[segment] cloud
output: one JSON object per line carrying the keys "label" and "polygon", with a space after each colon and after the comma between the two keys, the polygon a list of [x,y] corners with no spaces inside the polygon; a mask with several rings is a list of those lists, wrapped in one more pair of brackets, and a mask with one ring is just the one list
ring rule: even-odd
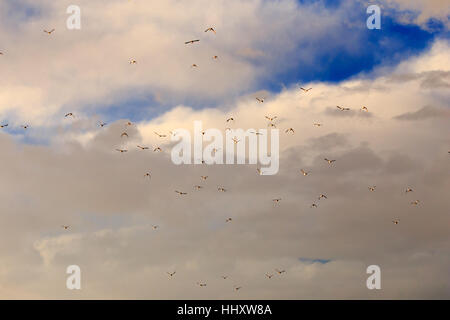
{"label": "cloud", "polygon": [[431,106],[426,106],[414,112],[410,112],[399,115],[395,117],[395,119],[402,120],[424,120],[432,118],[439,118],[441,119],[450,118],[450,109],[446,108],[438,108]]}
{"label": "cloud", "polygon": [[[443,61],[449,53],[436,49],[446,47],[438,43],[426,55],[405,62],[393,71],[380,70],[374,79],[356,78],[335,84],[317,82],[306,84],[314,89],[305,94],[292,87],[271,95],[262,104],[246,96],[215,108],[196,109],[188,105],[180,105],[149,120],[127,125],[127,119],[119,119],[100,129],[95,118],[81,115],[59,122],[54,138],[45,145],[23,144],[6,131],[0,132],[2,155],[0,221],[1,296],[8,298],[89,298],[219,299],[380,298],[424,299],[448,297],[450,258],[448,232],[449,225],[447,191],[450,187],[448,148],[448,119],[436,118],[431,121],[396,121],[396,115],[411,113],[425,105],[445,108],[449,93],[445,87],[423,88],[421,76],[405,81],[388,81],[393,74],[435,71],[436,55]],[[280,131],[280,172],[273,176],[259,176],[254,165],[174,165],[170,159],[171,141],[155,136],[154,131],[164,133],[177,128],[193,129],[193,120],[202,120],[205,128],[226,129],[225,119],[231,115],[236,119],[233,128],[267,128],[266,115],[277,116],[283,121],[275,121]],[[66,266],[78,264],[82,272],[82,291],[65,290]],[[372,264],[380,265],[382,273],[382,291],[366,290],[366,267]],[[363,105],[368,107],[372,117],[338,117],[328,111],[334,105],[348,106],[356,111]],[[138,149],[137,144],[162,147],[162,154]],[[284,269],[287,273],[267,279],[264,273],[276,273],[275,269]],[[294,136],[283,133],[289,126],[295,129]],[[324,160],[325,156],[337,160],[331,166]],[[197,281],[208,282],[207,288],[197,287]],[[219,193],[216,186],[224,186],[228,192]],[[238,294],[233,288],[235,284],[244,287]],[[197,183],[205,186],[199,192],[193,188]],[[129,152],[121,154],[115,148],[127,148]],[[310,172],[307,177],[300,174],[300,168]],[[188,192],[181,198],[173,190]],[[125,129],[130,139],[119,137]],[[420,200],[418,207],[409,204],[416,199]],[[272,198],[282,198],[279,204],[274,204]],[[61,228],[62,224],[72,226],[68,231]],[[170,280],[167,272],[178,272]],[[328,199],[317,199],[322,192]],[[151,180],[143,176],[150,170]],[[405,194],[407,186],[415,190]],[[374,193],[367,189],[375,184]],[[401,219],[397,226],[392,219]],[[199,178],[208,175],[206,182]]]}

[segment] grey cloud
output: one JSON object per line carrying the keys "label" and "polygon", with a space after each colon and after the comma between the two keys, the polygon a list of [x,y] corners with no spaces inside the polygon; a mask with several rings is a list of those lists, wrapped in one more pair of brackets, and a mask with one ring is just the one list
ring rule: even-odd
{"label": "grey cloud", "polygon": [[427,106],[423,107],[417,111],[413,112],[409,112],[399,115],[395,117],[394,118],[398,120],[424,120],[432,118],[450,118],[450,109],[443,107]]}

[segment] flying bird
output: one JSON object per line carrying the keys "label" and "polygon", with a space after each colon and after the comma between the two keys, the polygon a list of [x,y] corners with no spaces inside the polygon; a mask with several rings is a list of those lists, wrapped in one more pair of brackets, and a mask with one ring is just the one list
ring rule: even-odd
{"label": "flying bird", "polygon": [[314,202],[311,206],[311,208],[318,208],[318,207]]}
{"label": "flying bird", "polygon": [[9,124],[2,124],[4,125],[0,125],[0,128],[3,128],[8,127]]}
{"label": "flying bird", "polygon": [[29,126],[28,124],[24,125],[21,125],[22,128],[26,130],[27,128],[28,130]]}
{"label": "flying bird", "polygon": [[319,127],[323,125],[320,123],[313,123],[313,125]]}
{"label": "flying bird", "polygon": [[268,273],[265,274],[268,279],[270,279],[275,275],[273,274],[266,274]]}
{"label": "flying bird", "polygon": [[104,122],[99,122],[99,126],[102,127],[106,126],[108,124]]}
{"label": "flying bird", "polygon": [[409,187],[405,190],[405,193],[412,192],[413,192],[413,189]]}
{"label": "flying bird", "polygon": [[369,186],[368,189],[373,192],[374,190],[375,192],[376,187],[377,186]]}
{"label": "flying bird", "polygon": [[63,225],[61,227],[65,230],[67,230],[71,227],[68,225]]}
{"label": "flying bird", "polygon": [[277,199],[272,199],[273,202],[278,203],[283,199],[280,198],[275,198]]}
{"label": "flying bird", "polygon": [[146,146],[142,146],[138,145],[136,146],[142,150],[147,150],[150,148]]}
{"label": "flying bird", "polygon": [[159,147],[155,147],[153,151],[154,152],[162,152],[162,149]]}
{"label": "flying bird", "polygon": [[395,225],[399,224],[399,221],[401,220],[397,219],[396,220],[392,220],[392,221]]}
{"label": "flying bird", "polygon": [[229,276],[221,276],[222,278],[226,280],[228,277]]}
{"label": "flying bird", "polygon": [[167,136],[164,134],[160,134],[156,132],[154,132],[158,137],[163,138]]}
{"label": "flying bird", "polygon": [[129,64],[137,64],[137,61],[133,59],[129,61]]}
{"label": "flying bird", "polygon": [[145,177],[151,178],[151,174],[148,172],[144,174],[144,178]]}
{"label": "flying bird", "polygon": [[290,129],[286,129],[285,132],[286,133],[292,132],[294,135],[295,132],[293,128],[288,128]]}
{"label": "flying bird", "polygon": [[129,137],[127,133],[125,132],[124,131],[121,135],[121,137],[125,137],[124,136],[128,138]]}
{"label": "flying bird", "polygon": [[231,222],[232,220],[231,216],[230,218],[228,218],[227,217],[226,222]]}
{"label": "flying bird", "polygon": [[212,58],[216,60],[218,59],[218,56],[216,55],[215,54]]}
{"label": "flying bird", "polygon": [[213,27],[208,27],[210,28],[207,28],[204,32],[212,31],[215,35],[216,33],[216,32]]}
{"label": "flying bird", "polygon": [[327,196],[323,194],[321,194],[318,198],[320,201],[322,198],[327,199]]}
{"label": "flying bird", "polygon": [[218,191],[221,192],[226,192],[227,190],[226,189],[222,187],[218,187]]}
{"label": "flying bird", "polygon": [[264,102],[264,98],[255,97],[257,98],[255,98],[258,102],[263,103]]}
{"label": "flying bird", "polygon": [[240,286],[238,287],[233,288],[237,291],[241,289],[243,287]]}
{"label": "flying bird", "polygon": [[310,173],[305,171],[305,170],[302,169],[300,170],[303,175],[306,176]]}
{"label": "flying bird", "polygon": [[176,271],[175,271],[171,273],[169,272],[166,273],[171,277],[173,277],[176,273]]}
{"label": "flying bird", "polygon": [[412,201],[411,204],[413,205],[417,205],[421,202],[418,200],[414,200],[416,201]]}
{"label": "flying bird", "polygon": [[276,128],[276,125],[274,123],[270,123],[269,122],[268,127],[271,127]]}
{"label": "flying bird", "polygon": [[209,177],[207,176],[201,176],[202,181],[203,180],[205,180]]}
{"label": "flying bird", "polygon": [[176,193],[180,195],[187,195],[187,193],[185,192],[183,192],[175,190]]}
{"label": "flying bird", "polygon": [[74,117],[74,114],[72,112],[68,112],[70,113],[65,114],[65,117],[70,117],[68,116]]}
{"label": "flying bird", "polygon": [[203,188],[203,187],[199,185],[195,185],[193,188],[197,190],[199,190]]}
{"label": "flying bird", "polygon": [[348,111],[351,109],[349,108],[344,107],[336,106],[339,110],[344,111]]}
{"label": "flying bird", "polygon": [[279,274],[285,273],[287,271],[283,270],[275,269],[275,271]]}
{"label": "flying bird", "polygon": [[272,122],[274,120],[278,117],[276,116],[272,117],[268,116],[265,116],[265,118]]}
{"label": "flying bird", "polygon": [[160,227],[157,225],[152,225],[152,228],[155,230]]}
{"label": "flying bird", "polygon": [[306,89],[302,87],[300,89],[304,92],[308,92],[313,89],[311,88]]}
{"label": "flying bird", "polygon": [[118,152],[123,153],[128,151],[129,150],[123,149],[116,149]]}
{"label": "flying bird", "polygon": [[364,106],[361,108],[361,111],[365,111],[368,112],[368,108]]}
{"label": "flying bird", "polygon": [[197,282],[197,285],[201,286],[199,287],[204,287],[208,285],[205,283],[201,283]]}
{"label": "flying bird", "polygon": [[227,123],[231,121],[235,122],[233,121],[236,120],[232,117],[231,117],[227,119],[226,120]]}
{"label": "flying bird", "polygon": [[195,40],[190,40],[185,42],[185,44],[192,44],[196,42],[197,42],[201,41],[197,39]]}
{"label": "flying bird", "polygon": [[194,63],[194,64],[191,65],[192,68],[197,68],[198,66],[198,65]]}
{"label": "flying bird", "polygon": [[49,34],[49,35],[53,33],[55,30],[56,29],[53,29],[49,31],[45,30],[43,30],[43,32]]}
{"label": "flying bird", "polygon": [[328,162],[330,164],[331,164],[337,160],[332,159],[334,160],[332,160],[325,158],[324,160]]}

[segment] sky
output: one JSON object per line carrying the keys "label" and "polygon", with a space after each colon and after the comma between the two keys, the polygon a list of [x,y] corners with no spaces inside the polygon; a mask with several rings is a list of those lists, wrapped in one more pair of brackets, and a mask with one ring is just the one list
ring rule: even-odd
{"label": "sky", "polygon": [[[450,188],[450,6],[443,0],[328,1],[324,0],[174,1],[123,0],[69,1],[2,0],[0,4],[0,123],[0,142],[3,163],[0,173],[0,298],[7,299],[450,299],[450,202],[448,195]],[[273,122],[280,134],[278,174],[258,175],[256,165],[174,165],[171,156],[171,132],[181,128],[191,132],[196,121],[225,133],[227,127],[257,130],[269,128],[267,117],[277,117]],[[81,290],[66,289],[66,267],[77,264],[81,270]],[[369,30],[366,25],[368,4],[377,4],[381,9],[381,29]],[[67,29],[67,6],[74,4],[81,8],[81,30]],[[381,271],[381,290],[368,290],[366,268],[377,264]],[[198,43],[185,45],[186,40],[200,39]],[[324,158],[337,160],[329,165]],[[211,26],[217,33],[204,31]],[[179,196],[174,190],[188,192]],[[56,29],[50,35],[42,31]],[[306,93],[299,88],[313,88]]]}

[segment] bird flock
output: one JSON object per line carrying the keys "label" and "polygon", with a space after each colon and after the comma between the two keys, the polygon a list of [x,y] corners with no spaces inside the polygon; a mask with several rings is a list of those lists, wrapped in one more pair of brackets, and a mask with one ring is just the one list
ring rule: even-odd
{"label": "bird flock", "polygon": [[[311,209],[319,209],[319,204],[323,201],[329,199],[329,195],[322,193],[316,197],[318,198],[310,206]],[[276,120],[278,119],[278,115],[264,115],[267,122],[267,126],[271,128],[277,128]],[[287,270],[275,268],[273,273],[268,272],[262,275],[268,279],[272,279],[276,275],[280,276],[286,273]],[[149,150],[153,150],[153,152],[163,152],[161,146],[150,146],[137,145],[136,147],[142,151]],[[308,179],[315,174],[302,168],[299,171],[300,175]],[[194,39],[183,42],[186,46],[197,45],[202,39]],[[188,196],[188,192],[184,190],[174,190],[175,194],[180,197],[184,197]],[[337,159],[323,158],[329,167],[333,167]],[[271,199],[275,206],[280,206],[283,198],[277,197]],[[283,129],[287,135],[295,135],[295,129],[291,127]],[[216,35],[217,33],[214,27],[209,27],[204,30],[204,33],[209,33]],[[235,116],[230,116],[225,119],[225,124],[231,124],[235,122]],[[154,131],[154,134],[161,139],[167,138],[168,134]],[[301,94],[308,94],[313,88],[309,88],[299,87]],[[119,139],[129,139],[129,134],[126,129],[120,135]],[[340,112],[347,112],[351,110],[349,107],[335,106]],[[64,118],[70,119],[75,119],[76,115],[72,112],[64,114]],[[206,186],[198,184],[194,184],[193,189],[199,192]],[[229,190],[224,186],[217,186],[218,193],[224,193]],[[168,271],[167,274],[170,279],[176,277],[177,271]],[[376,185],[371,185],[367,187],[370,192],[376,192],[378,189]],[[55,33],[55,28],[48,30],[43,30],[49,37]],[[413,206],[417,206],[421,204],[420,200],[415,199],[409,203]],[[265,97],[255,97],[257,103],[265,103]],[[206,287],[207,283],[203,281],[197,281],[196,285],[200,287]],[[144,178],[151,179],[152,175],[150,171],[143,173]],[[72,226],[63,224],[61,228],[66,231],[70,231]],[[400,219],[394,217],[391,222],[395,225],[400,224]],[[137,65],[138,61],[133,58],[129,60],[129,65]],[[114,149],[120,153],[126,153],[129,149],[121,148]],[[106,127],[108,123],[100,121],[97,125],[101,128]],[[256,168],[257,174],[261,176],[265,174],[261,168]],[[205,175],[201,175],[199,180],[206,182],[209,176]],[[369,112],[369,110],[365,105],[360,108],[360,112]],[[413,193],[412,187],[406,187],[405,194]],[[324,123],[316,122],[311,125],[317,127],[322,127]],[[242,286],[233,285],[233,289],[236,291],[242,290]],[[229,217],[225,219],[225,223],[233,223],[233,218]],[[232,139],[235,145],[242,142],[235,137]],[[8,128],[8,123],[4,123],[0,125],[1,129]],[[129,120],[125,124],[125,128],[134,125]],[[29,129],[29,124],[24,124],[20,126],[25,130]],[[226,281],[230,276],[222,274],[221,278]],[[195,68],[199,67],[198,63],[193,63],[190,67]],[[170,131],[169,136],[176,136],[176,131]],[[156,230],[160,228],[158,225],[152,225],[152,229]],[[251,132],[256,135],[262,135],[257,131]],[[218,60],[219,56],[215,55],[211,58]],[[4,51],[0,51],[0,56],[5,55]],[[224,130],[232,130],[229,126]],[[219,151],[214,148],[213,152]]]}

